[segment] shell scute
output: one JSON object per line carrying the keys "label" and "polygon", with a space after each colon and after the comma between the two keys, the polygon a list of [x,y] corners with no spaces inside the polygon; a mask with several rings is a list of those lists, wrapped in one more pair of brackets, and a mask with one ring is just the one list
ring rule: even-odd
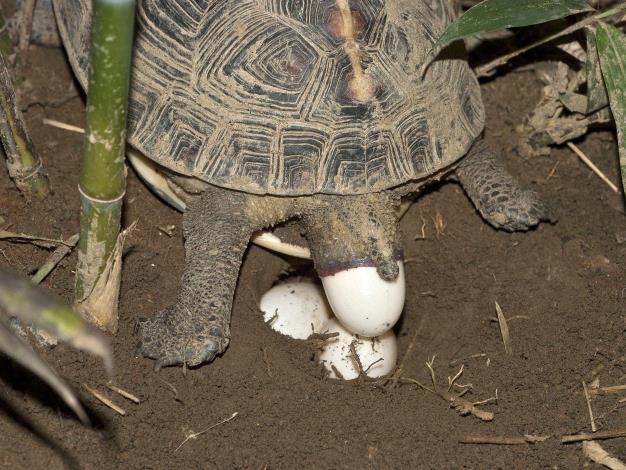
{"label": "shell scute", "polygon": [[[462,57],[453,55],[432,63],[423,79],[419,72],[433,43],[453,17],[447,0],[348,0],[139,0],[129,115],[129,142],[155,161],[179,173],[225,187],[262,194],[297,195],[317,193],[354,194],[387,189],[409,181],[425,179],[461,158],[484,126],[484,113],[477,81]],[[79,81],[86,86],[91,0],[54,0],[60,31]]]}

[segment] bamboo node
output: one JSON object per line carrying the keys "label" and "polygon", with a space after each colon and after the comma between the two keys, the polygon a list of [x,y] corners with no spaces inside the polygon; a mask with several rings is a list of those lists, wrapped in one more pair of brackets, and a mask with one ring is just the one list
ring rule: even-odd
{"label": "bamboo node", "polygon": [[126,194],[126,190],[123,191],[121,195],[113,199],[107,200],[92,197],[85,193],[80,186],[79,184],[78,186],[78,190],[81,196],[82,197],[92,202],[98,203],[101,204],[111,204],[116,203],[120,201],[124,198]]}

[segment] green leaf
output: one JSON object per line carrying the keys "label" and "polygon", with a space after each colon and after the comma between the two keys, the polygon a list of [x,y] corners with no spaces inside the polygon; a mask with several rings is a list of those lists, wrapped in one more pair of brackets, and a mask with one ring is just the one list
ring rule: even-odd
{"label": "green leaf", "polygon": [[452,42],[472,35],[494,31],[502,28],[527,26],[546,22],[578,13],[593,10],[585,0],[485,0],[470,9],[449,25],[447,29],[435,44],[434,49],[439,49]]}
{"label": "green leaf", "polygon": [[626,35],[614,26],[601,22],[596,32],[596,43],[602,71],[612,113],[616,125],[622,182],[624,188],[626,189]]}
{"label": "green leaf", "polygon": [[106,338],[92,326],[83,321],[71,308],[49,291],[33,284],[27,279],[20,277],[0,268],[0,309],[9,315],[16,317],[26,324],[31,324],[48,332],[75,347],[102,357],[108,372],[112,370],[112,356]]}
{"label": "green leaf", "polygon": [[608,105],[608,99],[600,65],[596,44],[596,38],[595,31],[587,27],[585,30],[587,50],[587,60],[586,64],[587,82],[587,104],[585,114],[588,114],[598,110]]}
{"label": "green leaf", "polygon": [[37,355],[29,345],[19,338],[16,332],[0,319],[0,350],[18,363],[38,376],[52,388],[74,412],[84,424],[89,425],[89,420],[77,397],[65,382],[58,376],[54,370]]}

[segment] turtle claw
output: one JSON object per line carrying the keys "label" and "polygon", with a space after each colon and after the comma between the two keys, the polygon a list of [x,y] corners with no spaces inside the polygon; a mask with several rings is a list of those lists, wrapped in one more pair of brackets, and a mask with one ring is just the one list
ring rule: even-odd
{"label": "turtle claw", "polygon": [[229,336],[218,315],[203,316],[199,320],[186,310],[181,313],[174,305],[162,311],[153,318],[140,321],[136,324],[135,332],[141,338],[141,343],[138,349],[139,354],[155,360],[154,369],[158,370],[163,367],[174,366],[184,366],[194,367],[213,360],[216,356],[225,350],[229,342]]}
{"label": "turtle claw", "polygon": [[509,231],[526,231],[543,221],[554,223],[556,219],[551,210],[535,191],[527,189],[513,187],[507,191],[502,191],[500,196],[496,196],[490,197],[486,194],[483,198],[483,204],[481,208],[481,213],[488,222],[495,227]]}
{"label": "turtle claw", "polygon": [[456,170],[459,181],[477,209],[486,221],[496,228],[511,231],[526,231],[543,221],[556,222],[556,219],[547,204],[544,203],[537,193],[520,185],[506,170],[500,161],[483,140],[479,139],[474,143],[467,156],[459,165]]}

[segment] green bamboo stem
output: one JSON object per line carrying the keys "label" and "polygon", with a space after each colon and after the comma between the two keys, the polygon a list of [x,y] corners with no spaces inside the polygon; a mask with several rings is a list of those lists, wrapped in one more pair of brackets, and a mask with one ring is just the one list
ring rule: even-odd
{"label": "green bamboo stem", "polygon": [[81,209],[79,253],[76,281],[76,299],[80,301],[90,294],[112,253],[120,230],[122,204],[126,183],[124,159],[127,105],[135,9],[135,0],[94,0],[93,5],[90,62],[87,103],[87,121],[84,153],[82,158],[80,179]]}
{"label": "green bamboo stem", "polygon": [[0,54],[0,135],[5,151],[7,165],[10,176],[14,181],[19,190],[26,194],[33,194],[39,197],[43,197],[49,192],[49,184],[40,158],[29,135],[16,99],[14,88],[4,55]]}

